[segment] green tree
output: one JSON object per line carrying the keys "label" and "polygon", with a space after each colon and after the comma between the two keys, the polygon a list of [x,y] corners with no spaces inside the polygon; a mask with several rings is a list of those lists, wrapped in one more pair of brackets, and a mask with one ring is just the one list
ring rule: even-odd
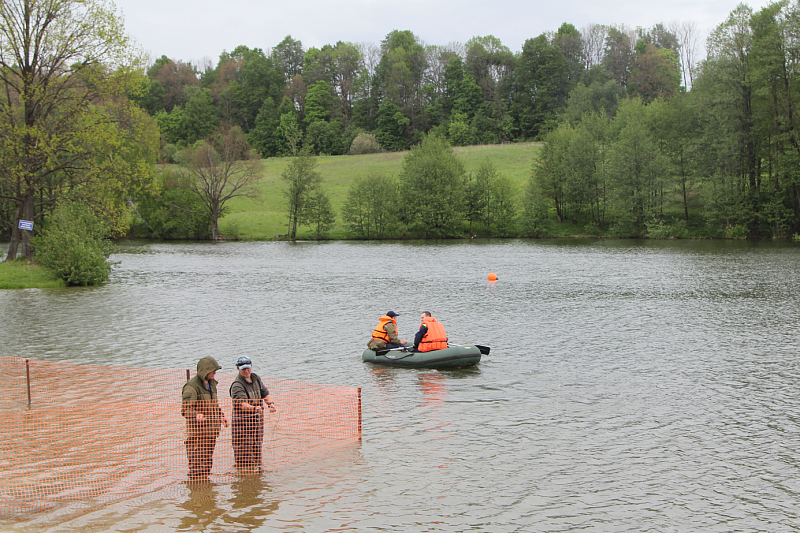
{"label": "green tree", "polygon": [[514,55],[507,46],[502,45],[501,40],[491,35],[480,37],[472,37],[465,45],[466,52],[464,64],[467,72],[471,74],[482,91],[482,100],[496,106],[500,104],[499,99],[499,88],[506,77],[512,73],[515,63]]}
{"label": "green tree", "polygon": [[188,143],[192,144],[207,137],[218,128],[219,122],[213,101],[209,89],[200,89],[190,98],[186,105],[181,117],[181,126],[186,139]]}
{"label": "green tree", "polygon": [[466,114],[454,111],[452,114],[447,126],[447,131],[448,137],[451,143],[456,146],[466,146],[475,143],[475,136]]}
{"label": "green tree", "polygon": [[704,63],[692,90],[697,92],[698,103],[704,128],[698,140],[700,144],[698,154],[702,159],[703,175],[698,188],[703,203],[704,213],[709,223],[727,228],[744,227],[751,235],[756,235],[759,222],[759,187],[760,177],[759,138],[754,127],[756,107],[754,73],[750,51],[753,47],[753,36],[750,24],[753,14],[752,9],[743,4],[733,10],[727,19],[713,31],[708,40],[708,60]]}
{"label": "green tree", "polygon": [[499,174],[496,178],[492,189],[491,200],[492,210],[489,222],[489,230],[493,236],[506,237],[513,235],[516,229],[517,207],[517,199],[519,192],[516,185],[507,175]]}
{"label": "green tree", "polygon": [[334,121],[330,122],[318,120],[309,124],[306,130],[304,146],[308,148],[311,153],[319,155],[338,155],[342,153],[342,137],[340,132],[341,126],[338,121]]}
{"label": "green tree", "polygon": [[273,62],[278,69],[283,73],[284,79],[287,83],[296,76],[302,74],[304,53],[301,41],[293,39],[291,35],[287,35],[278,45],[273,48],[272,53]]}
{"label": "green tree", "polygon": [[33,239],[33,246],[37,262],[43,267],[51,271],[69,285],[94,285],[108,280],[111,269],[108,259],[115,246],[106,238],[110,230],[101,217],[97,216],[88,206],[68,200],[62,200],[50,216],[42,233]]}
{"label": "green tree", "polygon": [[610,148],[609,156],[610,174],[612,178],[614,202],[618,215],[617,229],[622,233],[631,236],[639,236],[646,230],[645,222],[656,216],[661,217],[663,204],[664,160],[648,124],[647,109],[639,99],[632,99],[625,102],[620,108],[614,126],[619,132]]}
{"label": "green tree", "polygon": [[203,213],[203,203],[199,196],[192,192],[176,186],[170,175],[162,174],[160,178],[158,191],[148,191],[138,196],[136,203],[136,213],[137,217],[132,224],[128,235],[143,238],[175,240],[205,240],[211,238],[211,227],[206,218],[198,213]]}
{"label": "green tree", "polygon": [[[102,0],[7,0],[0,5],[0,82],[1,86],[0,107],[0,197],[16,205],[7,259],[14,259],[18,252],[30,257],[30,232],[18,230],[18,220],[37,220],[51,210],[64,192],[77,187],[98,188],[100,182],[116,180],[114,190],[123,192],[116,197],[123,200],[133,186],[146,185],[153,172],[138,165],[128,165],[126,173],[116,176],[115,150],[135,151],[142,156],[141,147],[157,149],[152,139],[143,137],[127,125],[143,125],[147,122],[135,119],[136,111],[123,95],[135,92],[143,84],[138,70],[143,60],[137,55],[112,5]],[[112,187],[105,186],[110,195]]]}
{"label": "green tree", "polygon": [[413,32],[392,30],[381,43],[383,55],[376,69],[376,75],[379,81],[382,94],[385,99],[399,107],[402,113],[409,121],[408,125],[411,131],[415,131],[420,127],[423,116],[422,109],[424,105],[423,98],[424,75],[428,65],[425,49]]}
{"label": "green tree", "polygon": [[360,132],[353,140],[350,146],[348,153],[351,155],[358,155],[365,154],[380,153],[382,149],[374,134],[364,132]]}
{"label": "green tree", "polygon": [[287,202],[286,208],[289,221],[289,239],[296,239],[298,223],[302,223],[304,210],[311,198],[322,183],[322,175],[316,171],[317,162],[315,157],[303,153],[293,159],[281,175],[282,179],[286,182],[287,187],[283,192]]}
{"label": "green tree", "polygon": [[378,127],[375,133],[376,137],[382,148],[388,151],[398,151],[407,149],[408,145],[405,133],[405,127],[410,124],[410,120],[405,116],[397,105],[386,99],[380,104],[377,121]]}
{"label": "green tree", "polygon": [[[539,206],[543,197],[554,206],[558,222],[563,222],[569,213],[570,202],[565,196],[563,182],[563,177],[566,173],[566,158],[574,129],[567,124],[561,124],[558,128],[546,134],[542,148],[533,163],[532,172],[528,187],[528,191],[534,191]],[[531,213],[527,212],[526,216],[530,219]],[[525,211],[530,211],[527,206]]]}
{"label": "green tree", "polygon": [[[538,237],[543,236],[546,232],[549,214],[549,204],[548,199],[541,189],[541,185],[537,175],[538,168],[535,166],[530,178],[525,188],[523,199],[523,208],[524,206],[523,221],[524,231],[529,235],[533,237]],[[535,161],[533,165],[539,165]]]}
{"label": "green tree", "polygon": [[545,34],[533,39],[527,40],[517,61],[514,72],[513,89],[511,100],[511,112],[517,120],[522,137],[530,139],[536,138],[547,129],[547,122],[555,119],[556,115],[560,113],[566,105],[568,95],[572,87],[569,77],[569,65],[560,48],[550,43]]}
{"label": "green tree", "polygon": [[268,97],[263,103],[255,122],[255,126],[248,135],[248,140],[253,147],[264,157],[271,157],[277,155],[285,150],[285,144],[279,135],[280,115],[272,98]]}
{"label": "green tree", "polygon": [[628,81],[631,71],[631,64],[635,53],[634,44],[629,33],[625,28],[608,27],[602,65],[608,76],[622,87],[627,87]]}
{"label": "green tree", "polygon": [[391,229],[396,220],[396,207],[398,203],[398,187],[397,180],[391,176],[373,173],[365,177],[359,176],[354,179],[348,191],[342,214],[344,220],[347,224],[348,230],[357,237],[369,239],[381,239],[393,235]]}
{"label": "green tree", "polygon": [[295,112],[291,112],[287,113],[281,114],[278,129],[282,139],[288,148],[291,155],[296,157],[303,137],[303,133],[298,122],[298,118]]}
{"label": "green tree", "polygon": [[453,106],[454,112],[464,113],[468,121],[473,118],[483,102],[483,97],[481,88],[476,83],[474,78],[471,73],[466,73],[463,77],[458,90]]}
{"label": "green tree", "polygon": [[316,121],[329,121],[331,117],[334,106],[334,95],[331,87],[326,81],[319,81],[310,86],[305,101],[305,116],[304,120],[306,125]]}
{"label": "green tree", "polygon": [[154,117],[160,132],[166,143],[175,144],[186,140],[184,127],[183,110],[181,107],[175,107],[171,112],[161,111],[157,112]]}
{"label": "green tree", "polygon": [[412,148],[410,153],[403,158],[402,168],[399,178],[405,194],[405,212],[411,228],[423,236],[440,238],[458,235],[461,231],[460,224],[463,219],[462,213],[465,185],[465,172],[463,164],[455,154],[452,148],[443,136],[432,134],[425,137],[421,144]]}
{"label": "green tree", "polygon": [[316,239],[323,239],[334,225],[335,221],[335,213],[331,205],[330,199],[327,193],[322,187],[318,187],[309,195],[302,212],[301,217],[305,225],[311,229]]}
{"label": "green tree", "polygon": [[513,232],[516,213],[515,197],[517,193],[512,181],[506,176],[499,173],[496,167],[490,160],[486,159],[480,165],[475,177],[471,192],[474,194],[473,204],[477,212],[476,219],[482,223],[485,236],[508,236]]}
{"label": "green tree", "polygon": [[654,116],[655,134],[661,145],[661,150],[667,163],[666,170],[673,176],[671,180],[680,196],[684,214],[684,220],[688,225],[689,219],[690,196],[697,182],[697,162],[702,159],[697,152],[697,132],[702,129],[696,104],[691,101],[692,95],[679,95],[666,102],[655,102],[651,105]]}
{"label": "green tree", "polygon": [[583,74],[585,61],[584,52],[584,43],[580,32],[571,24],[565,22],[560,26],[553,39],[553,44],[560,48],[568,64],[568,77],[573,85],[577,83],[581,80]]}

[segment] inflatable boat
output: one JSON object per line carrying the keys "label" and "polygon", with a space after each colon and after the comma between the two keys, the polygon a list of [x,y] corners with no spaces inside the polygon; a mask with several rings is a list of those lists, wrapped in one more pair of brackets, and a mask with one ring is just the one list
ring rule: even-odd
{"label": "inflatable boat", "polygon": [[432,368],[455,368],[473,366],[479,362],[482,355],[489,355],[490,347],[478,345],[463,346],[457,345],[449,345],[448,348],[426,352],[415,352],[408,348],[385,349],[376,351],[368,349],[363,352],[362,358],[364,362],[386,365],[409,367]]}

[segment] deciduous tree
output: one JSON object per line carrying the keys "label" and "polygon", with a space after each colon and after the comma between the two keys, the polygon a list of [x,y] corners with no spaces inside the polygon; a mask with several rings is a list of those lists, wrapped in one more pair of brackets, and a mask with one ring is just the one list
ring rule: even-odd
{"label": "deciduous tree", "polygon": [[287,202],[287,209],[289,233],[289,239],[296,239],[298,223],[302,223],[304,211],[308,203],[322,182],[322,176],[316,169],[317,163],[316,158],[306,153],[293,158],[281,176],[288,186],[283,192]]}
{"label": "deciduous tree", "polygon": [[[103,0],[8,0],[0,4],[0,161],[1,196],[17,206],[7,259],[14,259],[18,252],[30,257],[30,232],[18,230],[18,220],[39,220],[65,191],[82,183],[120,178],[106,172],[108,160],[120,156],[112,150],[152,146],[152,140],[139,138],[136,143],[119,143],[108,137],[113,123],[123,129],[129,128],[126,95],[142,87],[140,70],[142,59],[127,36],[113,5]],[[126,190],[129,184],[120,182],[117,190]]]}
{"label": "deciduous tree", "polygon": [[173,176],[175,185],[192,192],[202,200],[203,208],[200,214],[209,220],[212,230],[212,239],[216,242],[219,238],[218,220],[227,212],[226,203],[232,198],[245,196],[254,197],[258,192],[255,186],[261,178],[261,166],[260,159],[255,152],[248,147],[245,134],[237,127],[217,132],[185,151],[183,158],[187,164]]}
{"label": "deciduous tree", "polygon": [[412,148],[410,153],[403,160],[400,179],[405,196],[406,215],[411,228],[426,237],[449,237],[459,234],[461,230],[459,226],[463,219],[462,208],[465,186],[465,172],[464,167],[445,138],[440,135],[432,134],[425,137],[421,144]]}

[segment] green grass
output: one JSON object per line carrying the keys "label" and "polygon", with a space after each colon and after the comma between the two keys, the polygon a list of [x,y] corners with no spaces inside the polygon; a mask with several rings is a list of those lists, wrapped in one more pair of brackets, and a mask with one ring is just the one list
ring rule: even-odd
{"label": "green grass", "polygon": [[43,269],[37,265],[28,263],[26,259],[22,258],[13,261],[6,261],[0,262],[0,289],[42,288],[63,287],[66,285],[64,281],[57,278],[49,272]]}
{"label": "green grass", "polygon": [[[280,176],[290,162],[290,158],[271,158],[263,161],[264,175],[260,186],[261,194],[259,199],[235,198],[229,202],[230,212],[220,222],[220,232],[226,235],[226,228],[233,222],[237,223],[240,238],[244,240],[271,240],[278,234],[287,234],[287,217],[285,213],[284,183]],[[332,206],[336,213],[336,225],[329,234],[329,238],[340,239],[349,237],[342,222],[341,209],[345,202],[348,189],[354,178],[374,173],[399,174],[403,158],[408,152],[389,153],[352,156],[322,156],[317,158],[318,164],[317,170],[323,175],[323,186],[330,196]],[[493,162],[499,172],[506,175],[519,184],[521,192],[530,175],[533,159],[539,149],[539,143],[487,145],[454,148],[455,152],[464,163],[467,172],[475,172],[486,158]],[[305,228],[298,228],[298,238],[307,236],[311,233]]]}

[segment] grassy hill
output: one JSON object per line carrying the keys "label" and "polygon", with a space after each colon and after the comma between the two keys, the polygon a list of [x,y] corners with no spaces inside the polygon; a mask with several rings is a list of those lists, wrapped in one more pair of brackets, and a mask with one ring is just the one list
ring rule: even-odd
{"label": "grassy hill", "polygon": [[[222,234],[230,236],[235,232],[233,227],[238,227],[239,238],[249,240],[263,240],[274,239],[275,235],[287,233],[286,201],[282,193],[286,186],[280,176],[288,164],[290,158],[271,158],[264,161],[264,177],[261,183],[261,195],[259,199],[236,198],[229,203],[231,211],[220,223]],[[401,163],[407,152],[390,153],[355,156],[336,156],[318,157],[318,171],[323,175],[323,186],[329,195],[336,214],[336,226],[328,235],[332,238],[344,238],[348,236],[342,223],[341,212],[350,185],[355,177],[376,173],[398,174],[401,169]],[[492,161],[500,173],[505,174],[519,184],[521,192],[530,175],[533,158],[539,149],[539,143],[487,145],[454,148],[456,153],[464,163],[467,172],[476,172],[481,162],[488,158]],[[298,238],[311,233],[305,228],[298,228]]]}

